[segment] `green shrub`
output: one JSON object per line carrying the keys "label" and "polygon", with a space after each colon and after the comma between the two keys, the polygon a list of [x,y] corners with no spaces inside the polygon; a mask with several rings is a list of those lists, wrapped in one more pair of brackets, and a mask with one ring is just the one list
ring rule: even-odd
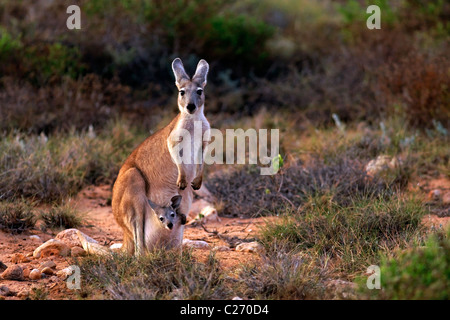
{"label": "green shrub", "polygon": [[21,49],[22,45],[22,44],[19,39],[14,39],[11,35],[6,29],[2,28],[0,28],[0,59],[3,60],[9,58],[9,57],[17,52],[17,50]]}
{"label": "green shrub", "polygon": [[26,67],[27,77],[33,82],[40,86],[44,85],[51,80],[60,80],[62,77],[67,76],[74,79],[83,74],[85,67],[81,62],[81,57],[78,48],[71,48],[58,42],[51,44],[40,44],[28,46],[23,54],[23,63]]}
{"label": "green shrub", "polygon": [[226,16],[218,16],[211,19],[211,32],[206,40],[206,46],[213,49],[211,55],[220,57],[229,61],[235,61],[252,62],[255,66],[262,61],[268,58],[268,54],[264,47],[265,42],[274,34],[274,28],[257,18],[246,15],[230,15]]}
{"label": "green shrub", "polygon": [[398,251],[392,255],[386,256],[382,259],[380,267],[380,273],[381,289],[368,291],[363,280],[361,280],[360,290],[365,298],[370,298],[396,300],[422,300],[426,299],[441,300],[446,300],[450,299],[450,228],[446,234],[432,234],[426,242],[424,246],[411,248],[406,250]]}

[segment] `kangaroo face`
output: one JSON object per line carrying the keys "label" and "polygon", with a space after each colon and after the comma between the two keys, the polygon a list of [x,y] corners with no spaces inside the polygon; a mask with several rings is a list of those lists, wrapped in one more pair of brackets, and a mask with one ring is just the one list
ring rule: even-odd
{"label": "kangaroo face", "polygon": [[201,85],[193,81],[185,80],[180,84],[178,98],[178,105],[180,112],[184,113],[193,114],[198,110],[204,106],[204,102],[205,98],[203,88]]}
{"label": "kangaroo face", "polygon": [[209,68],[208,63],[203,59],[199,61],[196,71],[192,79],[188,76],[180,59],[176,58],[172,63],[172,67],[175,77],[175,83],[179,91],[178,98],[178,106],[181,113],[190,114],[194,114],[199,110],[203,109],[205,99],[204,92],[204,88],[207,82],[206,79]]}
{"label": "kangaroo face", "polygon": [[148,200],[149,204],[164,227],[170,230],[177,224],[181,224],[182,225],[186,223],[186,216],[177,212],[181,203],[182,197],[181,195],[177,195],[171,198],[171,203],[164,207],[158,205]]}
{"label": "kangaroo face", "polygon": [[173,227],[180,219],[175,211],[170,207],[163,207],[165,208],[160,208],[160,210],[155,210],[161,212],[156,212],[160,220],[164,227],[170,230],[172,230]]}

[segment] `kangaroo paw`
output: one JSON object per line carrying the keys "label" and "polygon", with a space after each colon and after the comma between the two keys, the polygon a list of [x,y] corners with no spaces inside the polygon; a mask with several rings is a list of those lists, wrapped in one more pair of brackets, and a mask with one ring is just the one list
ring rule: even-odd
{"label": "kangaroo paw", "polygon": [[186,222],[187,219],[185,214],[180,214],[180,221],[183,226],[184,224],[185,226]]}
{"label": "kangaroo paw", "polygon": [[187,187],[187,183],[185,178],[180,178],[182,179],[178,179],[177,183],[177,187],[182,190],[183,190]]}
{"label": "kangaroo paw", "polygon": [[201,188],[202,184],[202,178],[201,176],[197,178],[196,178],[192,181],[191,185],[194,190],[199,190]]}

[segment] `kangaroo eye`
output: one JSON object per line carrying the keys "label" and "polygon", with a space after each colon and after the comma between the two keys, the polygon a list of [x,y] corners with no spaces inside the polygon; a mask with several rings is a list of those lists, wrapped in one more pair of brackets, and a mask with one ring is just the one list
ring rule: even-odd
{"label": "kangaroo eye", "polygon": [[185,93],[185,90],[180,90],[179,92],[182,97]]}
{"label": "kangaroo eye", "polygon": [[199,89],[196,91],[198,95],[201,95],[203,92],[203,90],[201,89]]}

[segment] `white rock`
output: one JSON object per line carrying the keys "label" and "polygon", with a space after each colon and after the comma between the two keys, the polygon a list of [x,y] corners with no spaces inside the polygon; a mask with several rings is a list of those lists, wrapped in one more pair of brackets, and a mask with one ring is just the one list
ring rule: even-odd
{"label": "white rock", "polygon": [[236,296],[231,299],[233,300],[243,300],[241,297],[237,296]]}
{"label": "white rock", "polygon": [[192,205],[188,215],[189,219],[190,217],[191,222],[198,221],[206,222],[210,222],[214,221],[219,222],[221,221],[218,215],[218,213],[215,207],[209,202],[202,199],[195,201]]}
{"label": "white rock", "polygon": [[33,255],[35,258],[39,258],[44,253],[49,251],[54,252],[56,251],[59,255],[64,257],[69,255],[70,253],[70,247],[68,246],[64,243],[58,240],[52,239],[51,239],[44,243],[36,249],[34,250]]}
{"label": "white rock", "polygon": [[57,276],[63,279],[64,280],[69,276],[73,274],[74,270],[70,265],[69,267],[62,269],[57,272]]}
{"label": "white rock", "polygon": [[78,230],[77,231],[78,236],[83,248],[87,253],[87,254],[98,255],[110,255],[112,252],[107,248],[97,243],[92,242],[88,241],[83,233]]}
{"label": "white rock", "polygon": [[116,244],[112,244],[109,248],[111,251],[116,252],[120,252],[122,250],[123,244],[121,243],[114,243]]}
{"label": "white rock", "polygon": [[259,253],[264,251],[264,247],[259,243],[255,241],[256,242],[240,243],[240,244],[236,246],[236,251],[242,252]]}
{"label": "white rock", "polygon": [[29,238],[31,240],[34,242],[41,243],[43,243],[43,240],[37,235],[30,235]]}
{"label": "white rock", "polygon": [[368,175],[373,177],[374,176],[388,171],[397,169],[400,165],[400,161],[395,157],[391,157],[386,155],[381,155],[376,158],[377,159],[372,160],[366,165],[365,169]]}
{"label": "white rock", "polygon": [[77,229],[71,228],[73,229],[68,229],[64,230],[57,234],[58,235],[54,238],[66,244],[70,247],[78,246],[81,247],[82,245],[78,236],[78,232],[80,232],[83,236],[85,240],[91,243],[98,243],[96,240],[88,236],[82,232]]}
{"label": "white rock", "polygon": [[220,252],[229,251],[231,250],[230,247],[226,246],[217,246],[212,249],[214,251]]}
{"label": "white rock", "polygon": [[183,239],[183,246],[191,248],[200,249],[209,249],[210,247],[210,245],[206,242],[205,241],[195,240]]}

